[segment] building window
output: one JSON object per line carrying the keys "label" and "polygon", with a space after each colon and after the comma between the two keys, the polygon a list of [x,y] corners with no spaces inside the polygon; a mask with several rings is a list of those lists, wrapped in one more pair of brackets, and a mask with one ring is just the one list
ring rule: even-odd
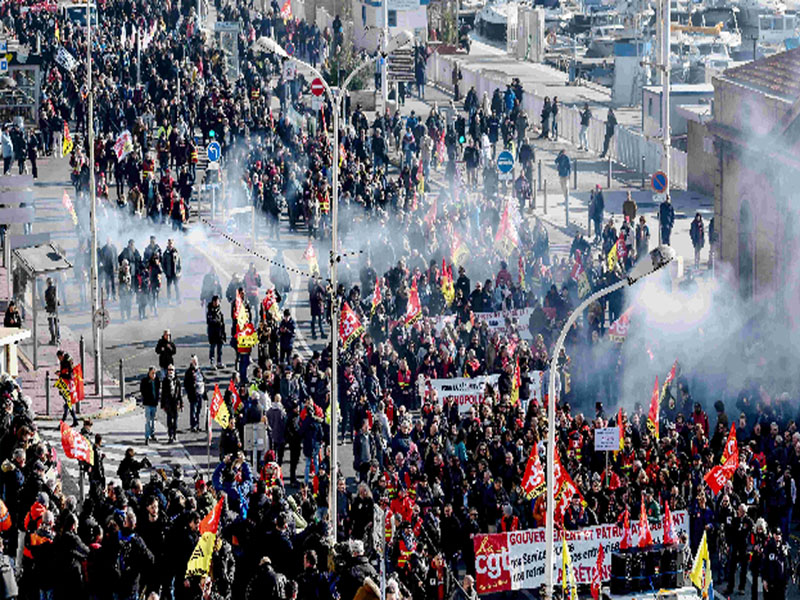
{"label": "building window", "polygon": [[395,10],[388,10],[388,27],[397,27],[397,11]]}
{"label": "building window", "polygon": [[651,96],[648,100],[648,116],[652,118],[653,116],[653,100]]}

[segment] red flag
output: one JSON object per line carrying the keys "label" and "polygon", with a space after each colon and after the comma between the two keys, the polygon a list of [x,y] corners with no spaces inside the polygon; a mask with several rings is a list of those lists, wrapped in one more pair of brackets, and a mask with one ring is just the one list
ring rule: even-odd
{"label": "red flag", "polygon": [[732,477],[738,467],[739,460],[738,447],[735,431],[735,425],[732,425],[730,432],[723,451],[723,464],[714,466],[704,479],[711,489],[714,494],[717,494]]}
{"label": "red flag", "polygon": [[291,0],[286,0],[283,4],[281,9],[280,14],[283,19],[291,19],[293,15],[292,12]]}
{"label": "red flag", "polygon": [[678,540],[675,534],[669,503],[665,501],[662,527],[663,531],[663,544],[666,545],[676,544]]}
{"label": "red flag", "polygon": [[656,375],[655,382],[651,398],[651,401],[648,414],[647,427],[656,440],[659,440],[659,418],[660,400],[658,378]]}
{"label": "red flag", "polygon": [[570,276],[572,280],[577,281],[580,275],[584,272],[584,268],[582,262],[582,258],[580,250],[575,249],[575,255],[574,262],[572,267]]}
{"label": "red flag", "polygon": [[624,428],[623,421],[622,408],[620,407],[618,411],[617,421],[617,425],[619,430],[619,449],[620,451],[624,450],[625,426]]}
{"label": "red flag", "polygon": [[621,315],[618,318],[609,328],[607,332],[610,339],[620,343],[624,341],[627,335],[629,329],[631,316],[633,311],[633,306],[631,306]]}
{"label": "red flag", "polygon": [[210,412],[211,416],[223,429],[228,427],[230,420],[230,415],[229,413],[218,384],[215,384],[215,387],[210,406]]}
{"label": "red flag", "polygon": [[738,445],[735,428],[735,424],[732,424],[730,432],[725,444],[721,460],[721,464],[725,465],[731,456],[735,456],[738,465]]}
{"label": "red flag", "polygon": [[92,447],[88,440],[82,435],[76,432],[63,421],[60,424],[62,447],[66,456],[92,465],[94,464],[94,456]]}
{"label": "red flag", "polygon": [[404,324],[409,325],[415,322],[420,316],[422,311],[421,304],[419,297],[416,277],[414,277],[409,293],[406,313],[404,319]]}
{"label": "red flag", "polygon": [[604,547],[600,543],[599,547],[596,565],[596,569],[593,573],[591,583],[591,593],[593,600],[599,600],[601,588],[602,576],[604,560]]}
{"label": "red flag", "polygon": [[348,302],[343,303],[339,324],[339,337],[344,349],[348,347],[351,342],[362,334],[364,329],[356,313],[350,308]]}
{"label": "red flag", "polygon": [[382,301],[382,295],[379,278],[376,275],[375,286],[372,297],[371,308],[371,313],[375,314],[374,313],[377,307]]}
{"label": "red flag", "polygon": [[653,545],[653,538],[649,523],[645,506],[644,497],[642,497],[639,521],[639,538],[638,545],[640,548],[644,548]]}
{"label": "red flag", "polygon": [[528,499],[531,500],[537,497],[543,493],[545,489],[545,475],[535,443],[531,450],[526,466],[522,484],[523,491]]}
{"label": "red flag", "polygon": [[662,386],[661,395],[660,401],[664,402],[663,401],[670,386],[674,379],[676,375],[676,370],[678,362],[676,359]]}
{"label": "red flag", "polygon": [[224,498],[220,498],[212,510],[200,521],[199,530],[201,535],[207,532],[217,533],[222,510],[224,501]]}
{"label": "red flag", "polygon": [[629,519],[629,511],[626,509],[623,514],[623,532],[619,547],[622,550],[631,548],[632,545],[631,534]]}
{"label": "red flag", "polygon": [[232,409],[235,414],[243,404],[240,395],[232,377],[229,384],[228,389],[231,393],[232,397]]}
{"label": "red flag", "polygon": [[555,497],[555,509],[554,511],[555,523],[559,524],[563,523],[563,516],[567,509],[573,496],[576,494],[581,497],[581,503],[585,505],[585,500],[569,474],[561,465],[559,454],[557,452],[555,456],[554,472],[555,488],[556,492]]}
{"label": "red flag", "polygon": [[431,229],[434,228],[437,217],[437,200],[435,195],[428,211],[424,219],[425,224]]}

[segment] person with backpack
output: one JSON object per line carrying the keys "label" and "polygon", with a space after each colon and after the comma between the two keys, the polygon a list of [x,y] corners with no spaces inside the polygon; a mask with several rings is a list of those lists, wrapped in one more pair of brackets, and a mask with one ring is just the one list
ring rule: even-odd
{"label": "person with backpack", "polygon": [[311,322],[312,338],[317,340],[316,327],[318,325],[321,338],[325,338],[325,334],[323,324],[324,320],[323,315],[325,311],[326,297],[325,289],[322,285],[319,276],[314,276],[309,283],[309,299],[311,315]]}
{"label": "person with backpack", "polygon": [[191,355],[190,364],[184,375],[184,389],[190,405],[190,432],[200,432],[200,416],[202,407],[206,398],[205,379],[199,365],[199,360],[197,355]]}

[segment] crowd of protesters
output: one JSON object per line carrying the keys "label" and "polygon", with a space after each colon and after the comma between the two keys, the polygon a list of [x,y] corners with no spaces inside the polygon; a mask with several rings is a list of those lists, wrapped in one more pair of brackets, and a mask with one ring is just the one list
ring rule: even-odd
{"label": "crowd of protesters", "polygon": [[[358,259],[341,261],[338,289],[328,289],[320,275],[308,278],[312,323],[323,337],[330,302],[348,306],[364,326],[364,334],[347,340],[339,366],[331,366],[330,348],[304,358],[295,348],[295,325],[289,311],[273,310],[258,297],[260,281],[253,265],[224,289],[212,271],[203,283],[212,366],[223,365],[223,345],[231,340],[238,372],[223,399],[234,418],[218,439],[218,463],[208,482],[156,471],[146,483],[141,474],[150,468],[131,449],[113,478],[103,473],[102,438],[83,427],[94,448],[90,493],[82,505],[59,489],[56,455],[40,440],[23,396],[8,380],[3,383],[0,434],[2,481],[0,582],[9,598],[178,598],[378,598],[381,559],[392,574],[385,598],[475,598],[471,534],[544,526],[544,496],[528,499],[520,485],[531,447],[543,454],[546,425],[545,389],[535,389],[532,372],[548,370],[553,340],[574,306],[590,291],[617,281],[649,250],[649,229],[630,206],[618,234],[612,221],[597,233],[597,247],[577,235],[568,258],[553,259],[543,223],[529,224],[535,150],[518,80],[489,98],[468,90],[463,107],[434,107],[427,115],[386,113],[369,122],[361,106],[347,107],[340,145],[341,233],[345,250],[357,250]],[[325,239],[330,229],[332,147],[326,134],[332,123],[329,105],[315,114],[301,103],[303,78],[286,79],[278,57],[249,50],[261,34],[296,42],[297,55],[324,66],[343,40],[340,19],[329,32],[280,16],[275,1],[265,16],[243,5],[218,5],[219,19],[239,22],[240,76],[229,77],[226,56],[200,28],[193,3],[101,2],[94,62],[96,192],[105,211],[115,204],[133,214],[183,227],[198,183],[197,147],[215,138],[221,145],[230,197],[262,210],[271,240],[280,238],[282,215],[287,215],[289,230],[306,229],[311,239]],[[558,450],[586,503],[573,503],[559,527],[573,528],[637,517],[643,500],[650,519],[658,519],[665,504],[689,511],[689,549],[694,552],[704,531],[730,588],[752,574],[751,594],[781,599],[792,573],[787,551],[800,468],[800,439],[791,396],[756,380],[731,399],[693,393],[695,364],[684,364],[662,398],[661,439],[652,438],[642,406],[618,408],[622,371],[620,345],[605,338],[608,325],[622,315],[626,298],[620,293],[590,307],[557,360],[563,394],[556,410]],[[9,2],[0,17],[22,44],[40,38],[46,74],[37,131],[46,152],[63,153],[67,122],[85,140],[84,61],[71,71],[54,62],[59,44],[77,58],[86,54],[83,30],[59,13],[29,10]],[[119,254],[110,239],[99,251],[103,288],[129,319],[134,294],[141,318],[156,310],[162,280],[179,295],[180,257],[171,239],[163,252],[153,238],[141,256],[132,241]],[[167,411],[171,442],[185,394],[192,410],[191,430],[197,430],[204,391],[201,364],[195,357],[181,380],[172,361],[176,349],[167,331],[158,344],[160,375],[154,367],[140,385],[149,423],[145,444],[154,439],[152,423],[158,405]],[[481,402],[462,412],[452,399],[437,399],[429,379],[497,375]],[[220,496],[226,500],[209,574],[187,576],[186,567],[200,536],[199,525]],[[353,445],[355,485],[330,465],[330,369],[338,368],[339,429],[333,436]],[[739,442],[739,467],[722,492],[712,496],[703,477],[719,460],[732,422]],[[624,428],[624,446],[610,462],[593,448],[594,429],[611,425]],[[252,465],[243,451],[245,425],[268,423],[269,447]],[[257,345],[246,353],[237,348],[234,308],[238,301],[257,327]],[[70,150],[79,208],[90,185],[86,142]],[[521,162],[520,175],[510,184],[500,180],[493,161],[499,146],[513,150]],[[530,308],[528,323],[508,317],[503,327],[492,329],[481,313]],[[290,289],[280,270],[271,277],[275,303]],[[594,191],[592,212],[596,230],[603,220],[602,190]],[[114,146],[123,130],[131,132],[131,147],[120,161]],[[416,52],[419,91],[423,95],[425,49]],[[328,514],[331,487],[338,498],[336,515]],[[375,508],[382,508],[379,531],[374,531]],[[328,539],[334,518],[339,539]],[[273,93],[281,111],[270,110]]]}

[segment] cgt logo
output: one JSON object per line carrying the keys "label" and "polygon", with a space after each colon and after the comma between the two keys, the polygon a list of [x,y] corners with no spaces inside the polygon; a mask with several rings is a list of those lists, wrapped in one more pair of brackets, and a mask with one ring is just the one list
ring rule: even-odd
{"label": "cgt logo", "polygon": [[511,574],[510,553],[508,545],[508,533],[476,536],[474,540],[476,580],[476,586],[479,593],[488,593],[511,589]]}
{"label": "cgt logo", "polygon": [[485,574],[492,579],[498,579],[504,572],[508,572],[510,568],[509,559],[509,552],[506,547],[497,554],[482,555],[476,556],[476,561],[475,565],[477,573]]}

